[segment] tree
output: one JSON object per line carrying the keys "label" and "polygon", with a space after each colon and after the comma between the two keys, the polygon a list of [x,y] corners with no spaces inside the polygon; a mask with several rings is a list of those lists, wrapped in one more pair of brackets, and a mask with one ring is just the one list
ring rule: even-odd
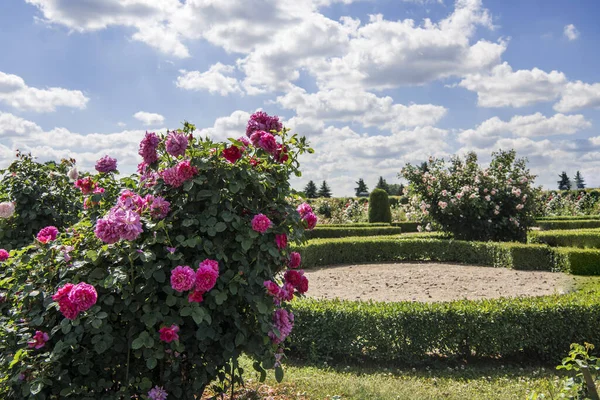
{"label": "tree", "polygon": [[566,172],[564,171],[559,175],[560,179],[557,183],[558,183],[558,189],[561,190],[570,190],[572,186],[571,182]]}
{"label": "tree", "polygon": [[304,189],[304,193],[307,198],[314,198],[318,197],[317,188],[315,184],[312,180],[310,180]]}
{"label": "tree", "polygon": [[331,194],[331,190],[327,184],[325,180],[324,180],[318,192],[318,197],[330,198],[332,196]]}
{"label": "tree", "polygon": [[368,194],[368,188],[366,184],[362,178],[361,178],[355,183],[358,185],[355,189],[356,196],[359,197],[362,195],[363,196],[365,196],[365,194]]}
{"label": "tree", "polygon": [[389,190],[390,190],[389,186],[386,181],[381,175],[375,189],[381,189],[385,191],[389,194]]}
{"label": "tree", "polygon": [[402,184],[388,184],[389,190],[388,194],[392,196],[402,196],[403,194],[404,185]]}
{"label": "tree", "polygon": [[585,185],[584,179],[581,174],[580,171],[577,171],[574,179],[577,189],[585,189],[586,183]]}

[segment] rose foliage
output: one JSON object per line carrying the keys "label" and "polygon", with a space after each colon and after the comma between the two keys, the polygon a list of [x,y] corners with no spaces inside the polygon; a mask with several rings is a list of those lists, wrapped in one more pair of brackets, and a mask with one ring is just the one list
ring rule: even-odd
{"label": "rose foliage", "polygon": [[220,144],[193,135],[194,126],[186,122],[183,129],[163,135],[148,133],[140,145],[140,154],[145,161],[139,165],[140,175],[107,205],[107,197],[94,197],[94,187],[115,186],[111,167],[81,183],[80,198],[91,203],[81,211],[83,218],[70,228],[59,227],[56,238],[48,228],[34,244],[11,252],[10,258],[0,264],[0,386],[2,398],[83,399],[145,399],[168,395],[169,400],[199,398],[208,384],[216,381],[223,390],[241,381],[242,370],[235,361],[242,352],[256,359],[254,367],[264,377],[267,368],[274,368],[277,379],[282,378],[281,360],[285,339],[293,327],[294,315],[287,311],[286,302],[308,290],[308,281],[300,268],[300,255],[290,251],[290,244],[302,244],[305,230],[317,220],[308,205],[296,211],[300,199],[288,183],[291,174],[300,175],[298,155],[310,151],[303,137],[294,135],[264,113],[251,120],[248,136],[255,135],[256,147],[246,137]]}
{"label": "rose foliage", "polygon": [[534,177],[526,166],[526,159],[516,159],[515,150],[494,152],[488,168],[483,168],[478,164],[476,153],[470,153],[463,159],[455,156],[448,165],[441,159],[432,159],[420,166],[407,165],[400,174],[409,181],[413,202],[417,204],[425,226],[429,221],[437,224],[442,230],[452,233],[456,239],[466,240],[525,241],[528,228],[533,225],[536,211],[535,199],[540,191],[532,186]]}

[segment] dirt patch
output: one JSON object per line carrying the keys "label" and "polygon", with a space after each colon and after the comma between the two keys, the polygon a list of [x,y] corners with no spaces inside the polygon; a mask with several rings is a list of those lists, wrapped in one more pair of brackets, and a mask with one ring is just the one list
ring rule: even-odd
{"label": "dirt patch", "polygon": [[522,271],[498,268],[439,263],[394,263],[392,264],[370,264],[329,267],[305,271],[311,285],[307,296],[315,298],[355,300],[434,302],[466,299],[472,300],[504,297],[537,296],[569,292],[574,284],[575,278],[567,274],[537,271]]}

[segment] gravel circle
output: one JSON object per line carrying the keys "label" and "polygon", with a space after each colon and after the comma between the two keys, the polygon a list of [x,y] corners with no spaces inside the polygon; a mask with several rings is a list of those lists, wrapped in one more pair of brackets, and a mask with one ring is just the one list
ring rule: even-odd
{"label": "gravel circle", "polygon": [[566,293],[572,289],[576,278],[568,274],[539,271],[524,271],[499,268],[443,263],[410,263],[367,264],[336,266],[307,270],[306,274],[310,283],[308,297],[323,299],[366,300],[393,302],[406,301],[437,302],[467,299],[472,300],[506,297],[535,296]]}

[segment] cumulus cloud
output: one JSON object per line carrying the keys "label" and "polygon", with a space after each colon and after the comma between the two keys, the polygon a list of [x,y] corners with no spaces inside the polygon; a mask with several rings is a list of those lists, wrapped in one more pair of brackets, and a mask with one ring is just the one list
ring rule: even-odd
{"label": "cumulus cloud", "polygon": [[84,109],[89,99],[80,90],[70,90],[57,87],[53,87],[42,89],[28,86],[22,78],[16,75],[4,73],[0,71],[0,101],[15,109],[38,112],[55,112],[57,107],[69,107],[73,108]]}
{"label": "cumulus cloud", "polygon": [[558,135],[565,134],[574,134],[581,130],[591,127],[591,123],[582,114],[574,115],[565,115],[560,113],[548,118],[538,112],[531,115],[517,115],[513,117],[508,121],[504,121],[497,117],[490,118],[479,125],[474,129],[463,130],[458,135],[458,142],[473,146],[486,146],[497,141],[502,137],[507,136],[529,137]]}
{"label": "cumulus cloud", "polygon": [[138,111],[132,116],[147,126],[154,126],[163,125],[165,118],[161,114],[142,111]]}
{"label": "cumulus cloud", "polygon": [[180,88],[188,90],[203,91],[207,91],[212,94],[220,94],[222,97],[232,93],[243,93],[238,80],[230,75],[234,72],[234,67],[229,65],[225,65],[221,63],[216,63],[210,67],[207,71],[203,72],[197,71],[190,71],[180,70],[181,75],[177,79],[176,85]]}
{"label": "cumulus cloud", "polygon": [[374,126],[386,130],[396,131],[404,127],[435,125],[448,111],[445,107],[428,104],[421,105],[417,104],[409,105],[395,104],[391,96],[379,97],[372,93],[359,90],[326,89],[309,95],[303,88],[295,87],[285,95],[277,97],[277,102],[284,108],[294,110],[299,117],[317,119],[328,121],[350,121],[357,122],[366,127]]}
{"label": "cumulus cloud", "polygon": [[600,83],[590,84],[584,83],[580,81],[572,82],[567,84],[559,102],[554,105],[554,110],[561,112],[570,112],[586,108],[600,108]]}
{"label": "cumulus cloud", "polygon": [[530,70],[521,70],[513,71],[509,63],[505,62],[496,66],[488,73],[468,74],[458,85],[472,91],[476,92],[478,96],[478,105],[482,107],[521,107],[531,105],[536,103],[555,100],[559,95],[567,82],[567,78],[563,73],[555,71],[548,73],[537,68]]}
{"label": "cumulus cloud", "polygon": [[563,32],[564,36],[569,40],[572,41],[577,39],[578,38],[580,34],[576,27],[572,24],[569,24],[564,27]]}

